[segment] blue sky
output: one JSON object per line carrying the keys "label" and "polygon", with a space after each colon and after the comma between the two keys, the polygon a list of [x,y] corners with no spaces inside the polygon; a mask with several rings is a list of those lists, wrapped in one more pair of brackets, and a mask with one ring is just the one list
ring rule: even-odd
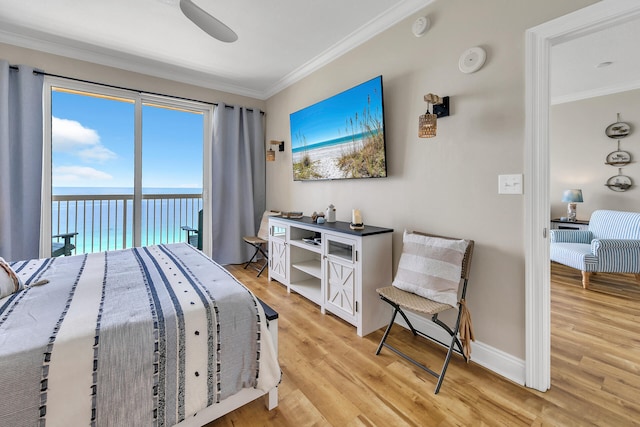
{"label": "blue sky", "polygon": [[300,135],[304,135],[307,146],[341,137],[347,135],[346,122],[347,118],[355,118],[356,112],[360,118],[368,103],[369,95],[371,101],[370,112],[382,114],[381,83],[383,78],[379,76],[350,89],[290,115],[290,121],[292,144],[293,149],[304,145]]}
{"label": "blue sky", "polygon": [[[52,171],[54,187],[133,187],[134,169],[134,103],[86,96],[64,92],[54,91],[52,95]],[[143,187],[178,188],[202,188],[202,159],[203,115],[143,105]]]}

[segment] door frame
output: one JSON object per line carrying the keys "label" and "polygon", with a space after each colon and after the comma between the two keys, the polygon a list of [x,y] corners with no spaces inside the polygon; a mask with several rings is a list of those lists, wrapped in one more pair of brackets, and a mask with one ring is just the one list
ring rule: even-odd
{"label": "door frame", "polygon": [[547,391],[551,386],[550,314],[550,274],[548,234],[550,215],[549,186],[550,179],[549,156],[550,69],[551,47],[640,17],[640,3],[636,0],[604,0],[592,5],[527,30],[525,34],[525,147],[524,151],[525,193],[525,323],[525,354],[526,362],[525,385],[540,391]]}

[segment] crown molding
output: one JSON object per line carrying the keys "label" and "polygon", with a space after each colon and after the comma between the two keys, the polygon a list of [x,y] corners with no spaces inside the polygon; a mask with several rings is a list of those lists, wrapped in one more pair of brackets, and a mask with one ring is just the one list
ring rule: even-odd
{"label": "crown molding", "polygon": [[400,2],[393,8],[381,14],[333,46],[288,74],[271,87],[261,90],[244,87],[227,81],[224,77],[211,73],[171,64],[155,59],[140,56],[98,46],[79,40],[48,34],[38,30],[17,25],[0,19],[0,42],[47,53],[142,74],[257,99],[265,100],[324,66],[414,13],[424,8],[436,0],[406,0]]}
{"label": "crown molding", "polygon": [[555,96],[551,98],[551,105],[555,105],[578,101],[591,98],[603,96],[640,89],[640,80],[627,82],[594,89],[576,92],[567,95]]}
{"label": "crown molding", "polygon": [[25,48],[74,59],[155,77],[206,88],[259,99],[263,99],[263,92],[254,90],[225,82],[220,78],[205,72],[170,64],[164,62],[94,45],[81,41],[43,33],[39,31],[0,21],[0,42]]}
{"label": "crown molding", "polygon": [[314,72],[396,24],[402,20],[423,9],[432,3],[437,0],[407,0],[397,4],[394,8],[379,15],[319,55],[302,65],[285,76],[265,92],[265,99],[270,97]]}

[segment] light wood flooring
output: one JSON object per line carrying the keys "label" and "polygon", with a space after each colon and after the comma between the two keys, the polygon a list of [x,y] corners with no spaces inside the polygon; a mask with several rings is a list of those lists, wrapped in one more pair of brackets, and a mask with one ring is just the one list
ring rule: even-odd
{"label": "light wood flooring", "polygon": [[[332,315],[321,315],[317,306],[294,293],[287,294],[285,287],[276,282],[268,282],[266,271],[257,279],[255,270],[234,266],[228,268],[259,297],[279,312],[279,358],[283,375],[279,391],[279,407],[272,411],[266,410],[262,399],[247,405],[210,424],[214,426],[499,426],[640,426],[640,287],[631,275],[593,275],[591,290],[582,290],[580,272],[553,263],[551,289],[552,311],[552,388],[543,393],[517,385],[473,363],[465,364],[460,357],[454,355],[439,395],[432,394],[436,380],[386,349],[377,357],[375,352],[383,330],[359,339],[354,328]],[[413,336],[402,328],[394,328],[390,342],[408,348],[415,357],[439,369],[445,353],[442,348]]]}

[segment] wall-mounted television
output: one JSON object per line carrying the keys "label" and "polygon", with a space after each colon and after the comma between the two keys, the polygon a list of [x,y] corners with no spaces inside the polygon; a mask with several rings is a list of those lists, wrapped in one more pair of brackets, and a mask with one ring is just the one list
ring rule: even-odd
{"label": "wall-mounted television", "polygon": [[357,178],[378,178],[387,176],[382,75],[372,79],[294,113],[290,114],[290,124],[293,167],[293,177],[295,181],[348,179]]}

